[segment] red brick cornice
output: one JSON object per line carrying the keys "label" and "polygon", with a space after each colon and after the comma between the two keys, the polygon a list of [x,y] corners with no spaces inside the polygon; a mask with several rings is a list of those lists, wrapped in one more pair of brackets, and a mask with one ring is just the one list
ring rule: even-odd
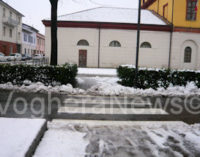
{"label": "red brick cornice", "polygon": [[185,32],[196,33],[200,33],[200,28],[194,28],[180,27],[174,27],[174,32]]}
{"label": "red brick cornice", "polygon": [[[64,21],[58,21],[57,24],[58,27],[65,27],[82,28],[95,28],[112,29],[121,29],[132,30],[136,30],[137,28],[137,24],[133,24],[119,23],[109,23],[91,22],[82,22]],[[168,32],[172,30],[170,25],[154,25],[142,24],[141,26],[141,30],[156,31],[166,31]],[[43,24],[47,27],[50,27],[51,25],[51,21],[42,20]]]}

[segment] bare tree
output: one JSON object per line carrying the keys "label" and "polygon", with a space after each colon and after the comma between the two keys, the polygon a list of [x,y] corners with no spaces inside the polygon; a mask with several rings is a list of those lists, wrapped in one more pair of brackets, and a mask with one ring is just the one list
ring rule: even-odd
{"label": "bare tree", "polygon": [[50,64],[53,65],[57,65],[57,56],[58,58],[57,49],[57,12],[58,4],[58,0],[49,0],[51,4],[51,57]]}

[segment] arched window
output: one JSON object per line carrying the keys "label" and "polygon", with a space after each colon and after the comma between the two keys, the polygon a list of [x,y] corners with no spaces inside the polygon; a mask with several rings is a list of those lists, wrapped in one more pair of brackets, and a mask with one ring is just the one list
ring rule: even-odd
{"label": "arched window", "polygon": [[192,50],[191,47],[186,47],[184,53],[184,62],[186,63],[190,63],[191,61],[192,54]]}
{"label": "arched window", "polygon": [[89,44],[87,40],[79,40],[77,44],[79,46],[89,46]]}
{"label": "arched window", "polygon": [[140,47],[143,48],[151,48],[151,44],[148,42],[143,42]]}
{"label": "arched window", "polygon": [[121,47],[121,45],[119,41],[113,40],[115,41],[111,41],[109,45],[111,47]]}

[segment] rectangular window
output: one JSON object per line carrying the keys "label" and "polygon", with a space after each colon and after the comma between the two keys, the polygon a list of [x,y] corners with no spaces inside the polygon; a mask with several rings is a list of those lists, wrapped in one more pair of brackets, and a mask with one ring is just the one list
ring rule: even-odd
{"label": "rectangular window", "polygon": [[21,34],[22,33],[18,32],[18,40],[22,39],[21,38]]}
{"label": "rectangular window", "polygon": [[12,18],[12,12],[10,10],[10,18]]}
{"label": "rectangular window", "polygon": [[9,35],[12,39],[12,29],[10,29],[9,31]]}
{"label": "rectangular window", "polygon": [[196,19],[196,10],[195,9],[197,4],[197,0],[187,0],[186,16],[186,20],[191,21],[195,21]]}
{"label": "rectangular window", "polygon": [[6,10],[7,9],[3,8],[3,17],[7,16],[6,15]]}
{"label": "rectangular window", "polygon": [[27,36],[28,35],[24,34],[24,41],[27,41]]}
{"label": "rectangular window", "polygon": [[28,41],[29,43],[33,43],[33,38],[30,34],[28,37]]}
{"label": "rectangular window", "polygon": [[4,25],[3,30],[3,36],[6,36],[6,27]]}

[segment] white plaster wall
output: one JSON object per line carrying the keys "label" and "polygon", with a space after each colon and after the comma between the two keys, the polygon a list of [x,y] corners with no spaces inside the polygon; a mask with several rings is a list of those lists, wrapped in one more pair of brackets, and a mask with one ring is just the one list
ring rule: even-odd
{"label": "white plaster wall", "polygon": [[[200,35],[197,33],[192,33],[178,32],[174,32],[173,35],[172,56],[171,57],[171,67],[175,69],[195,69],[200,70]],[[184,64],[184,50],[186,46],[190,46],[192,49],[192,62],[189,64]]]}
{"label": "white plaster wall", "polygon": [[[21,40],[22,28],[22,19],[21,15],[16,14],[13,10],[4,6],[0,3],[0,40],[2,40],[8,42],[14,43],[21,44]],[[10,27],[6,25],[3,24],[3,21],[7,20],[10,15],[10,11],[12,11],[12,19],[18,21],[18,17],[20,17],[20,20],[18,25],[14,27]],[[3,26],[6,26],[6,36],[3,36]],[[6,15],[7,16],[3,17],[3,8],[7,9],[6,10]],[[12,29],[12,37],[9,36],[9,30]],[[20,37],[19,35],[18,33],[20,33]]]}
{"label": "white plaster wall", "polygon": [[[87,67],[98,67],[98,39],[99,29],[75,28],[58,28],[58,63],[63,64],[67,62],[74,63],[78,64],[78,59],[79,59],[78,55],[79,49],[88,50]],[[100,61],[100,67],[117,67],[122,64],[135,64],[136,48],[136,36],[137,32],[134,30],[123,30],[105,29],[101,29],[101,36]],[[150,42],[152,46],[152,49],[146,48],[140,48],[140,55],[139,66],[144,67],[154,67],[163,68],[163,67],[167,68],[168,66],[169,48],[170,34],[169,32],[151,31],[141,31],[141,43],[145,41]],[[50,57],[50,28],[46,26],[46,39],[45,43],[46,55]],[[81,39],[85,39],[89,42],[90,46],[88,47],[79,47],[75,44]],[[118,40],[121,44],[122,47],[118,48],[114,47],[109,47],[109,43],[114,40]]]}
{"label": "white plaster wall", "polygon": [[[134,30],[123,30],[103,29],[101,35],[101,67],[117,67],[122,64],[135,64],[136,48],[136,38],[137,32]],[[169,45],[169,43],[170,33],[166,32],[141,31],[141,33],[140,40],[141,40],[140,44],[146,41],[152,44],[152,48],[140,48],[139,59],[139,66],[144,67],[168,67]],[[114,40],[118,40],[121,44],[121,48],[117,48],[109,47],[109,43]]]}

